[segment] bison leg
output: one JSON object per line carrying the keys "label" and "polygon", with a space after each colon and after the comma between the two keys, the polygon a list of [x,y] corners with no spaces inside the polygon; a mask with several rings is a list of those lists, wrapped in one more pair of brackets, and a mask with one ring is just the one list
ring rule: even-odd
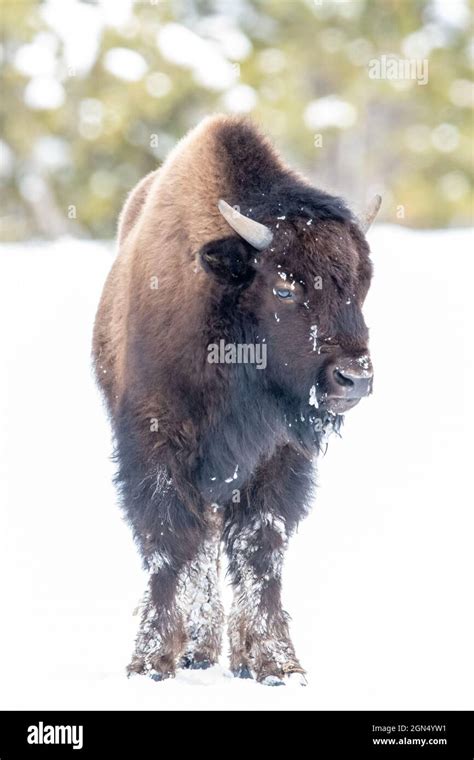
{"label": "bison leg", "polygon": [[205,538],[194,560],[184,568],[180,576],[180,586],[178,594],[178,605],[185,621],[187,641],[185,651],[180,664],[183,668],[204,669],[217,663],[221,649],[224,612],[219,591],[219,559],[222,536],[222,516],[218,510],[211,509],[206,513],[207,530]]}
{"label": "bison leg", "polygon": [[128,669],[129,674],[140,673],[148,675],[155,680],[162,680],[174,675],[177,664],[190,668],[204,668],[216,663],[220,653],[223,619],[223,609],[218,592],[218,560],[222,529],[222,515],[208,511],[202,531],[194,544],[187,543],[187,559],[182,555],[183,544],[176,535],[176,552],[170,547],[169,537],[165,547],[154,541],[157,548],[150,554],[150,535],[147,539],[146,561],[150,571],[149,583],[141,605],[141,621],[135,644],[135,652]]}
{"label": "bison leg", "polygon": [[[229,557],[229,569],[234,589],[234,600],[229,619],[229,633],[231,648],[231,669],[236,677],[256,677],[259,682],[269,685],[282,685],[291,673],[305,673],[297,659],[289,634],[288,617],[281,607],[281,575],[284,552],[288,543],[284,521],[267,513],[261,513],[226,526],[226,547]],[[304,682],[304,675],[298,677]]]}
{"label": "bison leg", "polygon": [[182,615],[176,603],[176,597],[178,585],[176,573],[158,553],[151,564],[148,586],[140,606],[141,618],[140,625],[135,644],[135,651],[128,669],[128,675],[136,673],[145,674],[156,680],[162,680],[174,675],[176,663],[184,648],[186,641],[186,634]]}

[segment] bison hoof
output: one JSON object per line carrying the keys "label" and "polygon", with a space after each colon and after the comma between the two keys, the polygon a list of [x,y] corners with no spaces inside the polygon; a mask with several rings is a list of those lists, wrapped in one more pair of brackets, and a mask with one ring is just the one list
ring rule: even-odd
{"label": "bison hoof", "polygon": [[142,658],[134,656],[130,664],[127,669],[127,677],[130,678],[137,675],[146,676],[155,681],[162,681],[175,676],[174,668],[170,666],[169,662],[157,666],[157,662],[149,662]]}
{"label": "bison hoof", "polygon": [[283,686],[288,685],[293,687],[296,686],[307,686],[307,680],[304,674],[299,672],[297,673],[290,673],[282,677],[272,675],[268,675],[259,680],[259,683],[266,686]]}
{"label": "bison hoof", "polygon": [[237,668],[232,669],[232,673],[235,678],[248,679],[254,679],[251,671],[247,665],[242,665]]}
{"label": "bison hoof", "polygon": [[263,678],[264,679],[259,679],[259,683],[266,686],[284,686],[285,684],[284,680],[277,676],[272,675],[268,675]]}
{"label": "bison hoof", "polygon": [[204,670],[212,667],[217,664],[217,663],[210,660],[206,658],[202,659],[191,657],[184,657],[181,661],[179,667],[184,669],[195,670]]}
{"label": "bison hoof", "polygon": [[166,680],[175,676],[175,674],[171,672],[165,672],[165,673],[152,670],[146,673],[146,675],[154,681],[159,682]]}
{"label": "bison hoof", "polygon": [[133,677],[142,676],[146,676],[154,681],[158,682],[172,678],[176,677],[174,672],[161,672],[153,670],[144,670],[140,671],[134,670],[127,670],[127,678],[130,679]]}
{"label": "bison hoof", "polygon": [[307,680],[305,674],[300,671],[290,671],[285,673],[280,673],[279,675],[273,674],[261,674],[258,678],[258,682],[263,685],[270,686],[281,686],[288,685],[294,687],[303,686],[307,686]]}

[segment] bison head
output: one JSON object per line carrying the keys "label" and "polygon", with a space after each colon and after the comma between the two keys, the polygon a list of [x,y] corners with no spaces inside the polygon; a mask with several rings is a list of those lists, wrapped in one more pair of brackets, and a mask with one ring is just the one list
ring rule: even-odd
{"label": "bison head", "polygon": [[280,405],[286,422],[300,439],[305,439],[304,429],[323,431],[328,422],[337,426],[341,416],[372,392],[373,371],[368,348],[368,331],[361,311],[368,291],[372,272],[368,247],[364,235],[378,211],[381,199],[376,195],[361,221],[342,213],[317,214],[301,200],[262,223],[251,218],[254,207],[246,214],[220,200],[219,210],[237,235],[209,243],[200,252],[205,270],[212,274],[233,310],[233,321],[240,325],[239,340],[265,346],[266,367],[253,368],[253,376]]}

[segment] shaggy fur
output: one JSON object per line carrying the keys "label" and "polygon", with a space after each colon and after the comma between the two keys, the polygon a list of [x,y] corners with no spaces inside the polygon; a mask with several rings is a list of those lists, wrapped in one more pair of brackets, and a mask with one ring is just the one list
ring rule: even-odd
{"label": "shaggy fur", "polygon": [[[252,676],[265,683],[280,683],[290,673],[302,671],[289,637],[288,619],[280,604],[282,558],[289,537],[307,510],[313,485],[313,458],[325,443],[327,432],[340,426],[340,418],[326,409],[326,368],[339,357],[367,361],[367,330],[360,310],[371,279],[368,245],[344,202],[314,188],[287,167],[253,125],[239,118],[217,116],[206,120],[179,143],[162,167],[143,179],[128,198],[119,221],[119,253],[105,285],[95,324],[93,350],[97,379],[105,395],[116,441],[117,479],[123,506],[150,575],[131,672],[147,673],[157,680],[174,674],[176,666],[201,667],[217,662],[223,617],[217,586],[217,563],[222,539],[236,596],[229,621],[232,669],[237,676]],[[216,208],[220,197],[274,231],[272,246],[259,253],[232,231]],[[213,364],[208,361],[208,346],[224,339],[226,344],[266,344],[267,364],[261,371],[253,364]],[[290,304],[277,299],[276,290],[287,285],[296,295]]]}

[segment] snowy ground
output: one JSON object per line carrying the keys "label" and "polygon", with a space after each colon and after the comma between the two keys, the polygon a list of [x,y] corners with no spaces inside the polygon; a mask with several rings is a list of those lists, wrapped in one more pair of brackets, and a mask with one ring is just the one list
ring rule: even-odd
{"label": "snowy ground", "polygon": [[126,681],[123,670],[129,656],[137,620],[131,615],[145,583],[129,532],[115,504],[108,428],[88,365],[93,315],[112,254],[105,246],[68,240],[49,245],[0,247],[0,303],[2,334],[0,386],[0,531],[0,607],[2,611],[0,708],[164,709],[473,709],[474,658],[472,456],[472,404],[468,402],[468,383],[474,375],[472,354],[473,290],[472,235],[467,230],[422,233],[381,226],[370,232],[376,273],[366,310],[376,374],[375,395],[348,414],[342,441],[333,440],[320,467],[320,486],[315,509],[292,542],[285,573],[285,597],[297,651],[310,676],[308,688],[271,688],[229,678],[223,665],[208,672],[180,673],[174,681],[159,684],[139,678]]}

